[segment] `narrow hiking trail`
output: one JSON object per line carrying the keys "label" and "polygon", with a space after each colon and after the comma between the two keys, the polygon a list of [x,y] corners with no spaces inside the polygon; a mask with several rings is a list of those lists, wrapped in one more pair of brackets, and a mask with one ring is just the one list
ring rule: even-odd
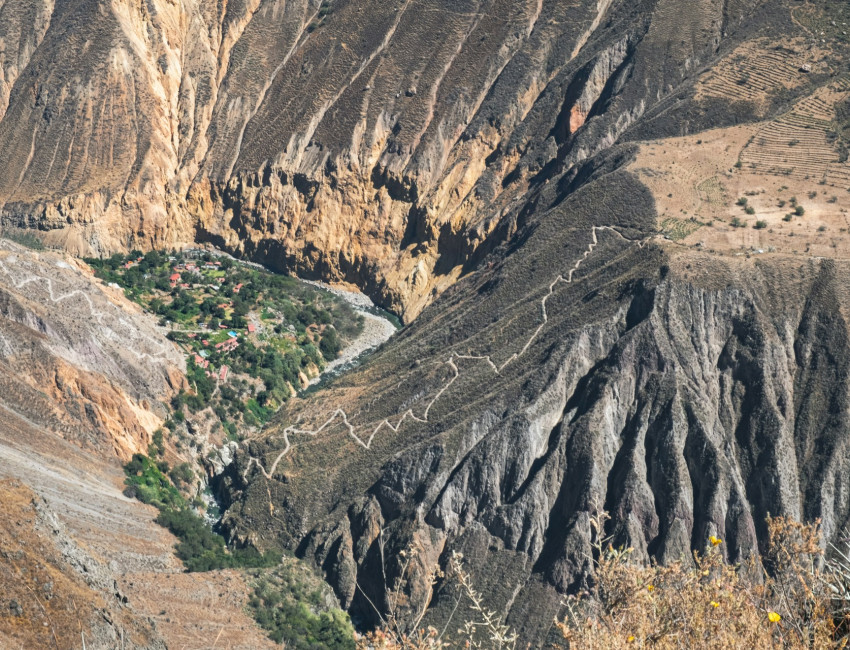
{"label": "narrow hiking trail", "polygon": [[540,301],[542,320],[520,350],[514,353],[500,365],[496,364],[490,355],[476,355],[451,353],[444,363],[452,370],[452,375],[427,404],[422,416],[417,416],[411,407],[402,413],[395,425],[387,418],[378,423],[365,440],[357,434],[357,427],[350,422],[347,414],[341,407],[334,410],[324,423],[316,429],[303,429],[291,424],[282,431],[285,446],[267,471],[259,459],[251,456],[243,475],[245,479],[252,466],[256,465],[262,474],[270,480],[273,476],[279,464],[292,448],[290,435],[294,434],[314,437],[331,426],[338,420],[347,429],[349,436],[365,449],[369,450],[376,434],[385,427],[396,433],[407,419],[420,423],[428,423],[430,410],[439,399],[454,383],[460,377],[461,371],[456,361],[482,361],[490,367],[495,375],[499,376],[505,368],[527,352],[548,322],[547,303],[560,283],[566,285],[573,283],[573,276],[598,245],[598,233],[604,231],[612,232],[618,237],[641,248],[647,243],[648,238],[637,240],[629,239],[613,226],[594,226],[591,230],[591,241],[581,256],[566,274],[560,274],[549,284],[547,292]]}
{"label": "narrow hiking trail", "polygon": [[[140,336],[138,328],[120,316],[110,315],[96,307],[88,293],[80,289],[75,289],[57,296],[54,287],[52,278],[47,277],[26,271],[20,271],[18,280],[3,260],[0,260],[0,267],[10,279],[11,285],[15,290],[20,290],[31,283],[42,283],[46,286],[48,299],[55,304],[81,295],[86,302],[91,315],[102,328],[101,333],[108,339],[121,344],[123,348],[132,354],[139,360],[147,359],[153,361],[167,359],[167,347],[147,336],[142,336],[154,347],[160,350],[154,354],[140,351],[126,339],[119,336],[110,325],[104,324],[103,319],[108,316],[129,331],[133,338]],[[0,334],[4,342],[8,347],[8,341]],[[13,256],[11,261],[17,260],[17,256]]]}

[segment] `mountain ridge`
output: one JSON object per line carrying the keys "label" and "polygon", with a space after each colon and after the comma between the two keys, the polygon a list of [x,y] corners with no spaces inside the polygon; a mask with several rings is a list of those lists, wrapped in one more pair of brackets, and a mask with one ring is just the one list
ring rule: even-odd
{"label": "mountain ridge", "polygon": [[[206,243],[281,271],[352,284],[403,319],[406,326],[352,371],[288,402],[265,430],[246,441],[216,485],[226,509],[221,526],[234,544],[294,552],[320,568],[342,604],[365,625],[380,624],[395,584],[402,584],[407,616],[443,628],[457,601],[446,582],[431,589],[431,571],[461,551],[489,606],[534,647],[544,646],[565,592],[582,588],[592,567],[590,517],[599,506],[612,513],[608,531],[643,560],[675,561],[702,547],[708,534],[724,538],[724,559],[741,562],[765,549],[767,513],[821,522],[828,541],[850,521],[846,442],[848,215],[848,9],[827,1],[739,0],[372,2],[252,1],[227,5],[86,0],[62,7],[9,0],[0,11],[18,10],[16,63],[4,73],[0,141],[11,162],[0,174],[0,224],[37,230],[45,242],[82,253]],[[48,66],[71,38],[75,56]]]}

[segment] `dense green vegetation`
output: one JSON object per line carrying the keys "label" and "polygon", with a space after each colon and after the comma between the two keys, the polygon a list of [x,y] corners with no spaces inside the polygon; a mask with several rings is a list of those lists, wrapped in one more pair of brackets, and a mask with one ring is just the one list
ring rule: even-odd
{"label": "dense green vegetation", "polygon": [[348,304],[333,295],[299,281],[200,252],[166,254],[153,251],[144,255],[134,250],[130,255],[87,260],[102,281],[120,286],[128,297],[159,318],[160,324],[169,328],[168,337],[186,353],[188,389],[179,392],[172,400],[165,429],[155,432],[146,454],[136,454],[126,466],[125,494],[159,508],[158,523],[177,536],[176,554],[189,572],[232,568],[276,568],[268,576],[257,577],[249,610],[273,640],[295,649],[354,648],[353,629],[346,613],[326,607],[320,580],[293,558],[282,566],[280,553],[262,554],[252,548],[230,548],[199,513],[205,506],[202,500],[185,497],[197,479],[192,465],[184,461],[171,468],[165,460],[165,430],[176,436],[178,450],[194,423],[213,421],[225,438],[238,438],[245,428],[260,428],[303,382],[304,377],[320,371],[327,362],[338,356],[346,340],[355,337],[362,330],[363,320]]}
{"label": "dense green vegetation", "polygon": [[[125,467],[126,483],[125,495],[137,498],[141,501],[155,506],[161,511],[156,522],[169,529],[179,540],[175,552],[189,571],[204,571],[227,568],[248,567],[266,567],[276,565],[280,557],[272,553],[262,555],[252,548],[228,550],[223,537],[215,533],[181,494],[167,476],[168,466],[164,460],[156,461],[142,454],[136,454]],[[185,480],[192,471],[187,463],[173,469],[171,473]]]}
{"label": "dense green vegetation", "polygon": [[191,468],[185,463],[169,471],[166,461],[154,459],[164,454],[162,431],[156,433],[149,450],[153,458],[137,453],[125,467],[125,494],[157,507],[160,511],[156,521],[177,537],[176,553],[188,571],[206,571],[230,568],[276,568],[267,573],[254,575],[253,590],[249,603],[250,612],[272,640],[297,650],[321,650],[326,649],[355,650],[354,631],[348,615],[339,609],[328,607],[321,590],[321,580],[310,569],[293,558],[282,558],[280,553],[269,552],[262,554],[252,548],[228,549],[223,537],[213,531],[169,479],[168,474],[189,481]]}
{"label": "dense green vegetation", "polygon": [[181,418],[210,408],[229,437],[238,437],[245,428],[260,428],[289,397],[303,385],[304,377],[314,375],[339,354],[345,341],[359,335],[364,321],[344,300],[299,281],[201,251],[168,254],[154,251],[143,254],[135,250],[128,255],[117,254],[105,259],[86,259],[100,279],[123,288],[127,296],[158,317],[161,325],[171,328],[168,336],[187,354],[187,375],[192,390],[181,393],[172,406],[175,412],[169,429],[182,422]]}
{"label": "dense green vegetation", "polygon": [[249,610],[260,625],[267,630],[271,639],[295,650],[355,650],[354,630],[347,614],[336,608],[328,609],[320,587],[320,579],[309,574],[309,570],[292,558],[287,558],[281,565],[272,571],[257,575],[253,583],[253,593],[248,604]]}
{"label": "dense green vegetation", "polygon": [[135,454],[132,459],[125,467],[126,478],[125,482],[128,487],[125,491],[125,495],[136,498],[144,503],[151,504],[162,510],[169,509],[179,509],[187,507],[187,502],[169,480],[165,473],[168,468],[166,461],[156,462],[150,458],[141,454]]}

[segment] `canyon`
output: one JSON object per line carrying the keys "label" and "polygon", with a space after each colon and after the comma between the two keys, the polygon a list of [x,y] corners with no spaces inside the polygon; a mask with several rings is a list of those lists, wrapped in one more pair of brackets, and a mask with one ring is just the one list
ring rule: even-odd
{"label": "canyon", "polygon": [[[0,6],[0,132],[0,225],[66,251],[34,254],[12,244],[0,251],[6,410],[30,429],[48,426],[53,444],[83,450],[116,462],[145,447],[164,414],[155,405],[182,387],[180,361],[148,321],[90,279],[73,257],[207,244],[282,272],[357,288],[406,325],[354,368],[290,400],[264,430],[246,440],[213,485],[225,509],[221,525],[233,545],[292,552],[321,571],[342,605],[364,626],[378,625],[404,591],[402,618],[446,629],[462,599],[449,580],[431,584],[430,573],[460,551],[486,602],[533,648],[553,641],[552,617],[562,615],[562,595],[586,585],[592,562],[590,516],[601,507],[611,514],[609,533],[643,560],[674,561],[701,547],[710,534],[723,538],[726,560],[741,561],[765,549],[767,513],[821,521],[826,539],[835,539],[850,521],[848,457],[848,278],[850,87],[846,7],[823,0],[574,0],[363,1],[253,0],[234,2],[91,0],[56,5],[46,0],[8,0]],[[41,471],[12,478],[38,488]],[[26,488],[8,484],[21,503]],[[80,313],[62,317],[66,302]]]}

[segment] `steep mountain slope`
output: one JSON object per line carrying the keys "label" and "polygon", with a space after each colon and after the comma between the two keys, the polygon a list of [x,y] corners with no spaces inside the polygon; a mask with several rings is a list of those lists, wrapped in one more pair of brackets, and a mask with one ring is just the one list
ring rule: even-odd
{"label": "steep mountain slope", "polygon": [[6,240],[0,240],[0,380],[2,384],[2,408],[107,458],[128,459],[134,452],[146,450],[152,435],[167,415],[165,404],[184,383],[181,353],[117,290],[95,285],[90,270],[67,256],[54,253],[36,253]]}
{"label": "steep mountain slope", "polygon": [[[734,115],[719,116],[713,110],[660,124],[679,88],[748,32],[772,22],[773,35],[796,30],[784,2],[579,1],[575,2],[472,0],[461,2],[280,2],[273,0],[226,4],[89,0],[56,6],[6,2],[3,10],[19,48],[7,47],[3,88],[9,100],[0,107],[0,144],[9,162],[0,173],[0,218],[4,223],[42,228],[47,239],[78,251],[106,251],[204,239],[278,267],[355,283],[409,320],[474,262],[514,231],[514,217],[530,186],[612,144],[641,114],[653,114],[652,129],[696,130],[701,123],[748,118],[751,105],[743,96]],[[710,96],[706,108],[726,106]],[[770,88],[759,101],[771,105]]]}
{"label": "steep mountain slope", "polygon": [[182,354],[144,314],[120,292],[96,282],[89,269],[69,256],[53,252],[36,252],[0,239],[0,532],[0,647],[117,648],[212,647],[217,638],[222,647],[261,649],[272,645],[244,611],[249,589],[236,571],[187,574],[173,552],[176,539],[154,521],[158,511],[124,495],[123,463],[135,452],[144,452],[168,411],[167,402],[185,383]]}
{"label": "steep mountain slope", "polygon": [[243,448],[219,486],[228,506],[224,524],[234,540],[264,549],[285,547],[317,562],[344,604],[367,623],[390,607],[389,587],[400,582],[411,617],[446,625],[458,601],[449,580],[429,590],[429,570],[461,550],[485,599],[535,647],[543,644],[564,591],[581,585],[589,565],[589,513],[597,506],[612,512],[611,532],[643,557],[675,560],[717,533],[732,561],[753,554],[764,544],[766,513],[822,518],[829,537],[850,518],[846,439],[847,310],[848,92],[847,9],[837,3],[778,0],[660,0],[323,2],[260,0],[225,4],[83,0],[54,7],[8,2],[12,38],[4,51],[0,143],[10,162],[0,173],[1,223],[39,228],[45,241],[85,252],[205,241],[281,269],[353,283],[404,318],[408,326],[355,371],[287,405],[273,425]]}
{"label": "steep mountain slope", "polygon": [[86,643],[88,647],[112,647],[124,641],[127,648],[164,648],[149,623],[136,617],[123,607],[106,568],[96,562],[68,537],[56,516],[37,495],[17,481],[2,480],[0,484],[0,507],[3,515],[0,530],[3,561],[0,565],[0,583],[3,589],[4,616],[0,628],[0,643],[5,647],[47,648],[51,647],[74,648]]}
{"label": "steep mountain slope", "polygon": [[[224,487],[231,504],[224,521],[235,538],[262,548],[283,545],[317,561],[352,612],[373,621],[394,602],[388,591],[401,580],[412,619],[427,607],[426,620],[443,627],[455,611],[457,597],[449,580],[430,593],[427,575],[435,562],[445,567],[452,551],[462,550],[488,603],[537,648],[560,607],[560,593],[580,585],[590,565],[589,513],[597,506],[612,512],[611,532],[641,555],[667,561],[686,556],[712,534],[722,536],[731,561],[756,554],[764,543],[766,513],[822,519],[827,537],[844,528],[850,516],[846,464],[847,261],[843,257],[847,183],[839,179],[847,164],[833,135],[844,89],[843,38],[814,39],[797,7],[740,5],[744,23],[725,22],[733,6],[716,7],[714,41],[696,25],[695,36],[660,28],[669,8],[660,3],[640,14],[650,25],[619,51],[626,11],[610,6],[591,62],[565,73],[566,100],[541,116],[505,192],[522,186],[521,201],[500,216],[506,242],[441,296],[362,368],[315,395],[293,402],[270,429],[240,454]],[[773,166],[762,164],[749,153],[771,142],[763,133],[792,122],[815,102],[826,118],[808,123],[813,144],[788,142]],[[751,84],[726,71],[781,39],[782,73],[772,76],[753,64]],[[582,99],[598,73],[605,76],[589,109]],[[705,68],[695,75],[692,49],[704,42]],[[764,118],[748,132],[734,124]],[[761,223],[741,221],[751,206]],[[794,207],[805,203],[807,218],[793,216]],[[415,554],[412,566],[399,557],[402,550]],[[695,162],[704,140],[713,148]],[[785,204],[796,221],[780,219]],[[820,257],[797,256],[816,246]]]}

